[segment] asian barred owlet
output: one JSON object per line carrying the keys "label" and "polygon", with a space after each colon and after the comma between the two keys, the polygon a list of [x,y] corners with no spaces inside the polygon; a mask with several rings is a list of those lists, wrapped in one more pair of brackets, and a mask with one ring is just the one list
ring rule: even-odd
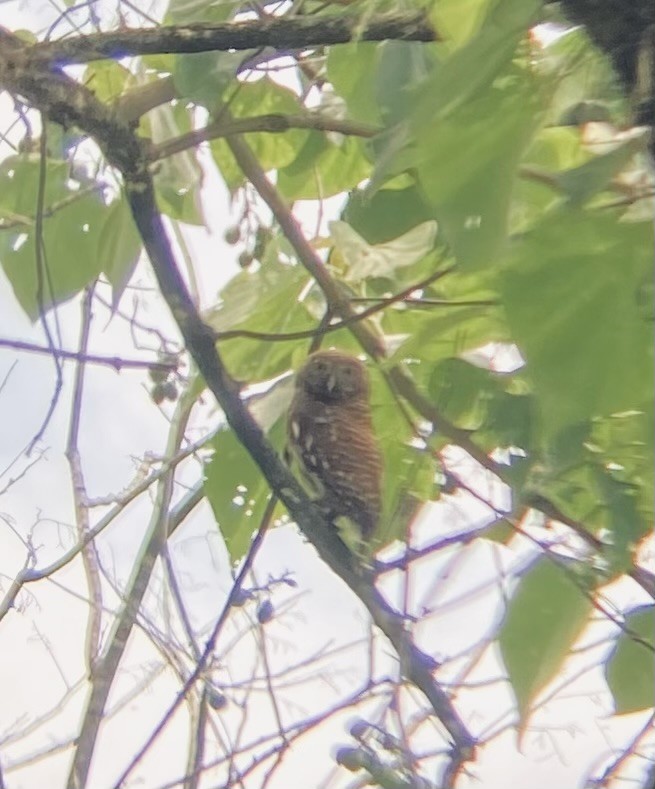
{"label": "asian barred owlet", "polygon": [[382,458],[373,430],[369,401],[369,378],[364,364],[350,355],[337,351],[320,351],[311,355],[297,374],[295,393],[289,413],[288,426],[289,444],[317,498],[320,507],[332,518],[346,516],[357,525],[364,541],[370,538],[379,520],[381,507]]}

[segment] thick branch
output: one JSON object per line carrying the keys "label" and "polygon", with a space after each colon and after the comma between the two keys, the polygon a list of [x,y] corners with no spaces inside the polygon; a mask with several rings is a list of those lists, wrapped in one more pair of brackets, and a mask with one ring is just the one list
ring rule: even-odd
{"label": "thick branch", "polygon": [[374,17],[363,25],[358,14],[314,18],[275,18],[218,24],[196,24],[185,26],[165,26],[147,29],[123,29],[37,44],[27,50],[28,57],[43,64],[58,65],[89,62],[100,59],[167,53],[195,53],[220,50],[245,50],[268,47],[280,50],[299,49],[345,43],[355,40],[371,41],[398,40],[429,42],[437,40],[437,34],[424,13],[409,13]]}

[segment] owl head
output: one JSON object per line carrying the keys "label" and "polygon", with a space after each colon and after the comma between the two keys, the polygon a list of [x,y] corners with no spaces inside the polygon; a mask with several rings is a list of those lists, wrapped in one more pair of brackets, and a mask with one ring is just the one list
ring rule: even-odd
{"label": "owl head", "polygon": [[312,397],[327,403],[336,403],[359,398],[367,398],[369,393],[368,373],[363,363],[356,358],[340,351],[329,350],[312,353],[298,373],[296,380],[296,387]]}

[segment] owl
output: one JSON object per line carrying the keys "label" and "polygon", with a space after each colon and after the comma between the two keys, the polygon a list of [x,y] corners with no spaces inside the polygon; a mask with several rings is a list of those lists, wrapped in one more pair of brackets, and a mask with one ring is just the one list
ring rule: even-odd
{"label": "owl", "polygon": [[333,350],[317,352],[311,355],[297,374],[294,395],[289,412],[288,425],[289,446],[321,507],[331,519],[345,516],[356,524],[364,542],[370,538],[380,518],[381,500],[382,458],[373,429],[369,401],[369,378],[364,364],[348,354]]}

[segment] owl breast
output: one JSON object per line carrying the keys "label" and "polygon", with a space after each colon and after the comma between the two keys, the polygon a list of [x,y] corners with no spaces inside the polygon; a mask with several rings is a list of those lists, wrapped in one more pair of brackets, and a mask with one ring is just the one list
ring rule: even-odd
{"label": "owl breast", "polygon": [[327,403],[298,393],[289,422],[289,439],[310,483],[314,488],[321,505],[332,517],[347,516],[359,526],[364,538],[369,537],[379,521],[381,505],[381,457],[374,435],[367,403]]}

